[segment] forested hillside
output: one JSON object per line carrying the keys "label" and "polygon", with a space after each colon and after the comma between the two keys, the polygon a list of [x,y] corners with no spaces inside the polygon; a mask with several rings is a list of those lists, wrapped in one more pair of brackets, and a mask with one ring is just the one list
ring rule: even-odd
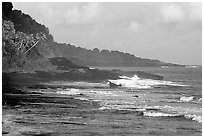
{"label": "forested hillside", "polygon": [[25,14],[20,10],[13,10],[13,6],[12,3],[8,2],[3,2],[2,5],[2,19],[4,20],[8,20],[12,21],[14,25],[14,30],[22,32],[28,35],[32,34],[34,35],[40,32],[41,32],[46,35],[47,40],[49,41],[53,41],[53,36],[49,33],[49,29],[44,25],[40,24],[33,19],[30,15],[26,14]]}
{"label": "forested hillside", "polygon": [[45,26],[38,23],[28,15],[25,14],[20,11],[16,10],[11,10],[14,8],[13,7],[12,3],[8,2],[3,2],[2,5],[2,19],[3,17],[2,24],[2,68],[4,72],[28,71],[37,70],[48,69],[52,69],[52,66],[47,58],[52,54],[52,50],[51,43],[53,43],[53,38],[49,31]]}
{"label": "forested hillside", "polygon": [[55,48],[54,53],[56,56],[60,56],[65,57],[74,62],[80,65],[93,66],[124,66],[141,67],[145,67],[164,66],[175,66],[178,64],[174,64],[162,62],[158,60],[154,60],[137,57],[135,55],[118,51],[100,50],[98,48],[94,48],[93,50],[74,46],[74,45],[62,43],[55,43],[57,42],[53,43],[53,48]]}

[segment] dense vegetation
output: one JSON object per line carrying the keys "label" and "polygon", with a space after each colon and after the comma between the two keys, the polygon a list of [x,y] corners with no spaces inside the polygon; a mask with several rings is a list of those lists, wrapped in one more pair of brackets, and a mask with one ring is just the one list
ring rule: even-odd
{"label": "dense vegetation", "polygon": [[[21,11],[12,10],[13,6],[12,7],[12,3],[3,2],[2,5],[2,19],[3,17],[2,24],[2,68],[3,72],[29,71],[47,69],[47,68],[52,69],[52,66],[47,58],[52,52],[52,49],[49,44],[53,42],[52,37],[49,33],[48,29],[42,25],[41,25],[36,22],[28,15],[22,14],[24,13],[18,13]],[[30,24],[28,24],[28,21],[30,21]],[[33,26],[29,25],[32,24]]]}
{"label": "dense vegetation", "polygon": [[[45,38],[44,34],[38,34],[38,33],[35,35],[26,35],[25,33],[21,32],[16,32],[14,28],[13,22],[4,20],[2,22],[2,51],[3,71],[13,69],[14,71],[22,69],[28,60],[29,59],[31,59],[31,56],[34,57],[33,53],[40,55],[39,51],[35,47],[40,41],[41,39],[45,39]],[[32,52],[31,50],[32,48]]]}
{"label": "dense vegetation", "polygon": [[93,66],[123,66],[142,67],[162,66],[173,66],[177,64],[165,63],[158,60],[145,59],[143,58],[137,57],[132,54],[117,51],[99,50],[98,48],[94,48],[93,50],[83,48],[74,46],[75,45],[60,43],[55,43],[57,42],[53,43],[53,47],[55,48],[54,54],[57,56],[60,56],[65,57],[72,61],[72,62],[76,63],[80,65]]}
{"label": "dense vegetation", "polygon": [[4,20],[8,20],[12,21],[14,25],[14,29],[17,31],[23,32],[28,35],[32,34],[34,35],[41,32],[41,33],[45,34],[46,37],[48,41],[53,41],[53,36],[49,33],[49,29],[44,25],[40,24],[33,19],[30,15],[25,14],[20,10],[13,10],[12,11],[13,7],[12,3],[8,2],[2,2],[2,19]]}

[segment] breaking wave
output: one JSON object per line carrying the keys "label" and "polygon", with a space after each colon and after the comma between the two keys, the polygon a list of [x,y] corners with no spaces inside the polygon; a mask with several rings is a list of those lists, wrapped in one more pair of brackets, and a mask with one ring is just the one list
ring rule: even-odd
{"label": "breaking wave", "polygon": [[192,101],[194,97],[192,96],[188,97],[182,96],[180,99],[180,101],[187,102]]}
{"label": "breaking wave", "polygon": [[197,100],[199,101],[197,102],[202,102],[202,98],[201,98]]}
{"label": "breaking wave", "polygon": [[192,119],[190,120],[196,121],[200,123],[202,123],[202,116],[196,115],[195,114],[187,115],[178,114],[174,113],[175,114],[160,112],[153,112],[149,111],[151,112],[147,111],[144,111],[143,114],[144,116],[155,117],[183,117],[187,119]]}
{"label": "breaking wave", "polygon": [[[117,88],[119,89],[111,89],[110,87],[106,87],[105,89],[89,87],[88,89],[81,89],[77,87],[75,88],[59,88],[55,89],[58,94],[64,94],[72,96],[76,99],[86,101],[97,101],[100,105],[99,110],[116,110],[120,112],[125,111],[142,112],[141,115],[149,117],[170,117],[172,118],[177,117],[181,117],[185,119],[188,119],[202,123],[202,118],[201,111],[202,109],[196,106],[197,105],[192,103],[196,100],[199,105],[201,101],[202,103],[202,98],[198,98],[191,96],[177,95],[179,96],[174,97],[171,95],[172,98],[175,98],[175,101],[180,101],[181,105],[177,103],[175,104],[166,102],[166,104],[160,101],[165,100],[166,95],[151,93],[148,89],[148,93],[143,93],[147,90],[141,90],[130,92],[126,92],[125,89]],[[148,88],[152,88],[158,85],[176,85],[183,86],[182,84],[178,84],[174,82],[168,81],[155,80],[145,79],[141,79],[136,75],[133,77],[121,76],[119,80],[109,80],[117,85],[121,84],[123,88],[124,87],[130,87],[143,89]],[[81,86],[82,83],[77,83]],[[192,104],[188,107],[187,104]],[[154,98],[155,95],[158,98]]]}
{"label": "breaking wave", "polygon": [[185,115],[185,118],[192,119],[190,120],[196,121],[200,123],[202,123],[202,116],[192,115]]}
{"label": "breaking wave", "polygon": [[119,86],[132,88],[143,89],[148,89],[152,88],[156,86],[175,86],[182,87],[187,85],[184,85],[170,81],[159,80],[143,79],[140,78],[136,75],[132,76],[134,77],[120,76],[120,79],[114,80],[109,80],[109,82],[113,83]]}
{"label": "breaking wave", "polygon": [[81,94],[79,90],[80,89],[69,88],[71,89],[64,89],[66,90],[62,89],[58,89],[57,92],[58,93],[60,94],[73,95]]}
{"label": "breaking wave", "polygon": [[175,114],[166,113],[158,112],[145,112],[147,111],[143,112],[144,114],[144,116],[157,117],[176,117],[181,116],[183,115]]}

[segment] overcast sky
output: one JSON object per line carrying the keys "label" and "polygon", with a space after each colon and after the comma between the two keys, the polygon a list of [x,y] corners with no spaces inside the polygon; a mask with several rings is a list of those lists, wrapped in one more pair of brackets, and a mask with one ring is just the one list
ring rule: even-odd
{"label": "overcast sky", "polygon": [[202,3],[196,3],[137,3],[79,3],[21,3],[23,2],[14,3],[14,9],[20,9],[25,13],[29,14],[37,21],[47,26],[57,42],[64,42],[73,44],[85,48],[92,49],[96,47],[100,49],[117,50],[130,53],[140,57],[155,59],[158,59],[162,61],[183,64],[202,64]]}

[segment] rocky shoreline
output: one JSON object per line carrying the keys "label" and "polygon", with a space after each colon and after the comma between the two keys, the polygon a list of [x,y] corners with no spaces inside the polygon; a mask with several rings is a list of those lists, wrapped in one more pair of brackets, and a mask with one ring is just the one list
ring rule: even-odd
{"label": "rocky shoreline", "polygon": [[[3,123],[2,132],[3,135],[11,135],[9,136],[16,135],[41,135],[39,136],[47,135],[45,136],[54,135],[62,135],[64,134],[59,134],[53,129],[45,130],[50,124],[59,126],[62,125],[75,125],[80,126],[86,125],[83,120],[86,119],[89,114],[83,112],[90,112],[95,109],[99,105],[97,103],[78,100],[71,96],[58,94],[54,92],[49,92],[49,89],[45,92],[35,92],[31,89],[27,89],[24,91],[18,90],[13,88],[8,90],[10,91],[6,93],[4,88],[3,95],[3,114],[2,119]],[[80,117],[80,120],[76,119]],[[52,130],[53,132],[49,131]]]}
{"label": "rocky shoreline", "polygon": [[[68,95],[60,94],[53,90],[59,88],[69,88],[69,86],[60,86],[52,84],[50,85],[46,85],[46,82],[59,81],[76,81],[101,82],[106,81],[109,79],[118,79],[120,75],[128,75],[127,72],[119,71],[108,71],[94,70],[92,73],[88,72],[83,76],[79,73],[72,74],[71,78],[69,72],[58,73],[38,71],[34,73],[3,73],[2,76],[3,91],[2,92],[2,101],[3,105],[2,112],[2,134],[6,136],[26,135],[30,136],[57,135],[105,135],[101,133],[97,133],[96,130],[92,132],[91,131],[85,132],[91,127],[95,127],[91,124],[86,123],[99,118],[103,119],[107,114],[114,114],[118,116],[124,114],[120,112],[119,114],[113,111],[109,112],[102,110],[98,110],[100,105],[96,102],[88,100],[81,100],[77,98],[87,98],[86,95],[81,94],[75,95]],[[161,76],[142,72],[137,72],[140,77],[151,77],[161,79]],[[142,115],[142,112],[137,112],[138,117]],[[62,129],[64,127],[73,132],[71,132]],[[117,125],[115,129],[122,127]],[[82,130],[81,133],[77,131]],[[61,128],[62,130],[58,130]]]}
{"label": "rocky shoreline", "polygon": [[[31,89],[27,88],[23,90],[18,90],[13,88],[6,92],[4,88],[3,95],[3,99],[2,132],[3,136],[52,136],[79,135],[77,136],[84,135],[90,136],[93,135],[106,135],[103,133],[108,133],[108,131],[98,130],[97,127],[100,128],[113,129],[117,131],[124,127],[119,123],[103,124],[103,120],[106,119],[107,115],[123,120],[124,115],[129,113],[128,111],[120,112],[112,110],[113,111],[105,110],[99,110],[100,106],[98,102],[89,100],[80,100],[89,98],[87,96],[82,94],[74,95],[59,94],[50,90],[49,88],[41,89],[37,92],[36,89]],[[134,118],[142,116],[142,112],[134,112]],[[118,131],[116,135],[120,134]]]}

